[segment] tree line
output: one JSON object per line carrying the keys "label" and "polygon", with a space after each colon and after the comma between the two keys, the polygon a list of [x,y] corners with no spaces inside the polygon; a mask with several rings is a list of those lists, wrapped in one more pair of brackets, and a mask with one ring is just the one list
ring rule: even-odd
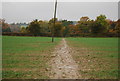
{"label": "tree line", "polygon": [[[54,34],[54,36],[57,37],[87,37],[94,36],[95,37],[99,36],[104,37],[102,36],[109,37],[118,37],[120,32],[120,19],[119,19],[116,21],[114,21],[107,19],[105,15],[101,15],[97,16],[95,20],[91,20],[89,17],[85,16],[86,17],[81,17],[79,21],[76,22],[78,23],[74,23],[73,21],[62,20],[58,20],[56,17],[55,22],[55,26],[53,29],[53,23],[54,19],[53,18],[48,21],[37,20],[37,19],[34,20],[29,23],[27,27],[21,27],[19,33],[26,35],[37,36],[51,36],[53,32]],[[7,26],[8,24],[4,22],[2,22],[2,28],[3,32],[5,32],[5,28],[7,28],[7,31],[6,32],[10,31],[10,28]]]}

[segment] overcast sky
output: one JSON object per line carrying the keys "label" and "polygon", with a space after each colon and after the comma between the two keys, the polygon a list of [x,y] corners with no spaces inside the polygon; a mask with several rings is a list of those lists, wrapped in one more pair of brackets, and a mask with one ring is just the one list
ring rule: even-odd
{"label": "overcast sky", "polygon": [[[101,14],[105,14],[106,15],[108,19],[115,20],[119,19],[118,18],[118,3],[116,2],[58,2],[57,13],[57,18],[60,19],[65,19],[74,21],[78,21],[80,18],[80,17],[84,16],[88,16],[90,19],[94,19]],[[6,21],[6,22],[10,23],[15,22],[29,22],[35,19],[44,20],[48,20],[52,18],[53,16],[54,7],[54,3],[52,2],[3,2],[2,5],[2,16]]]}

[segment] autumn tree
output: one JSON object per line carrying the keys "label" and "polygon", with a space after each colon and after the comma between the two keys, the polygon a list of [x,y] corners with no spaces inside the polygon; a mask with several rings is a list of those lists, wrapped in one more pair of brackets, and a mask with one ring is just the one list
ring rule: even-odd
{"label": "autumn tree", "polygon": [[29,25],[27,29],[29,32],[30,33],[34,35],[35,36],[39,36],[41,32],[41,28],[38,20],[36,19],[37,20],[33,20]]}
{"label": "autumn tree", "polygon": [[[81,21],[85,22],[89,20],[89,17],[85,16],[83,17],[81,17],[80,20]],[[79,21],[78,20],[78,22],[79,22]]]}
{"label": "autumn tree", "polygon": [[44,21],[40,20],[39,22],[41,29],[41,35],[45,35],[50,36],[51,32],[50,30],[49,23],[48,21]]}
{"label": "autumn tree", "polygon": [[55,25],[54,32],[54,36],[59,37],[61,37],[63,33],[62,30],[62,23],[58,22],[56,22]]}
{"label": "autumn tree", "polygon": [[[55,32],[53,24],[54,22],[54,18],[52,18],[51,20],[50,18],[48,25],[49,23],[49,29],[50,27],[51,36],[53,34],[54,36],[54,30]],[[59,19],[55,18],[55,22],[58,22],[58,20]]]}
{"label": "autumn tree", "polygon": [[106,16],[104,15],[100,15],[100,17],[99,15],[93,24],[91,28],[92,33],[96,35],[97,34],[103,34],[107,32],[109,24],[108,24],[106,20]]}
{"label": "autumn tree", "polygon": [[10,25],[7,23],[6,23],[4,19],[0,19],[2,20],[0,21],[2,24],[2,32],[11,32]]}
{"label": "autumn tree", "polygon": [[76,25],[69,25],[69,28],[70,36],[79,36],[80,32],[78,26]]}
{"label": "autumn tree", "polygon": [[20,32],[23,33],[27,33],[26,28],[25,27],[21,27]]}
{"label": "autumn tree", "polygon": [[117,35],[120,36],[120,19],[118,19],[117,23],[115,28],[116,32]]}
{"label": "autumn tree", "polygon": [[69,31],[69,25],[72,25],[74,23],[71,21],[63,20],[59,21],[62,23],[62,30],[63,34],[62,32],[63,37],[69,36],[70,32]]}
{"label": "autumn tree", "polygon": [[90,31],[90,21],[89,17],[85,16],[86,17],[82,17],[81,16],[80,21],[79,20],[77,26],[79,27],[79,31],[82,33],[89,33]]}

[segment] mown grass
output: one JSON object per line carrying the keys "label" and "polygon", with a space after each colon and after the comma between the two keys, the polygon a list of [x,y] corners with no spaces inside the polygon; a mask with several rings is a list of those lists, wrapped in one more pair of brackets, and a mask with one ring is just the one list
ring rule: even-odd
{"label": "mown grass", "polygon": [[79,64],[79,72],[82,77],[82,78],[93,79],[117,79],[118,77],[118,38],[67,38],[65,39],[69,42],[68,43],[74,51],[72,55],[73,55],[74,60]]}
{"label": "mown grass", "polygon": [[3,36],[2,39],[2,51],[3,55],[2,56],[2,60],[3,70],[2,77],[7,79],[11,78],[26,79],[45,79],[49,78],[46,73],[46,68],[50,67],[47,64],[51,58],[51,53],[54,49],[54,47],[58,44],[61,39],[62,38],[55,38],[55,42],[53,43],[51,42],[51,38],[49,37],[23,37],[7,36]]}

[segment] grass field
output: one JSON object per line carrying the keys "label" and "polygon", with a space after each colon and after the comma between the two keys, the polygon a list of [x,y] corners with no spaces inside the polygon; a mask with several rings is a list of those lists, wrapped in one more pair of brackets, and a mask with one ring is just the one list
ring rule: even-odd
{"label": "grass field", "polygon": [[48,68],[47,62],[51,59],[51,55],[50,55],[54,48],[59,42],[61,39],[62,38],[57,38],[55,39],[55,43],[51,43],[51,38],[47,37],[23,37],[7,36],[3,36],[2,42],[3,46],[2,48],[3,48],[2,50],[3,54],[2,58],[3,62],[3,74],[2,72],[3,76],[1,77],[6,78],[20,78],[18,79],[23,78],[23,79],[38,78],[36,79],[41,78],[39,79],[49,78],[46,73],[46,68]]}
{"label": "grass field", "polygon": [[[49,64],[48,66],[49,61],[52,57],[51,56],[55,46],[58,45],[61,39],[62,38],[55,38],[55,42],[53,43],[51,43],[51,38],[49,37],[25,37],[7,36],[3,36],[2,43],[2,52],[3,70],[2,77],[7,79],[11,78],[28,79],[45,79],[50,78],[48,77],[46,68],[49,68]],[[118,77],[118,38],[66,38],[67,43],[72,49],[72,55],[74,60],[78,63],[79,67],[79,72],[82,77],[82,79],[117,79]]]}
{"label": "grass field", "polygon": [[73,55],[74,60],[79,64],[79,65],[80,71],[79,69],[80,76],[81,74],[83,78],[100,79],[117,79],[118,77],[118,38],[67,38],[66,40],[68,41],[68,45],[74,50]]}

